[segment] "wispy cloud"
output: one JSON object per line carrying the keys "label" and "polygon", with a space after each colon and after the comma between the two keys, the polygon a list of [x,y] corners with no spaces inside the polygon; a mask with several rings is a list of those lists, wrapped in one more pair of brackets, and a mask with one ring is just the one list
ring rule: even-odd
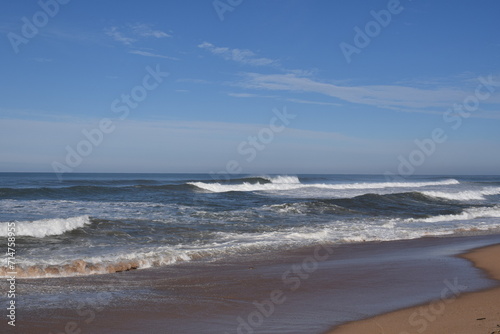
{"label": "wispy cloud", "polygon": [[153,29],[151,25],[142,23],[135,23],[123,27],[113,26],[105,29],[104,31],[108,36],[112,38],[116,41],[128,46],[132,45],[135,42],[142,38],[161,38],[172,37],[171,35],[163,31]]}
{"label": "wispy cloud", "polygon": [[150,37],[161,38],[172,37],[171,35],[165,32],[159,30],[155,30],[149,25],[142,23],[137,23],[130,26],[133,33],[138,36],[145,37]]}
{"label": "wispy cloud", "polygon": [[264,95],[252,93],[240,93],[228,92],[227,95],[232,97],[241,98],[271,98],[278,99],[289,102],[293,103],[308,104],[320,105],[331,106],[342,106],[342,104],[338,103],[329,102],[325,102],[309,100],[300,99],[292,98],[284,98],[274,95]]}
{"label": "wispy cloud", "polygon": [[319,105],[332,106],[342,106],[342,104],[338,103],[325,102],[317,101],[305,100],[301,99],[289,98],[290,99],[285,99],[286,101],[294,103],[309,104]]}
{"label": "wispy cloud", "polygon": [[122,32],[120,32],[118,27],[115,26],[108,28],[107,27],[104,31],[108,36],[112,38],[116,41],[128,46],[129,45],[130,45],[137,40],[135,39],[130,37],[126,37]]}
{"label": "wispy cloud", "polygon": [[142,56],[151,57],[161,58],[173,60],[178,60],[178,58],[172,57],[154,53],[149,52],[145,51],[137,50],[133,50],[129,51],[130,54],[134,54]]}
{"label": "wispy cloud", "polygon": [[322,94],[336,99],[353,103],[362,104],[380,107],[404,108],[408,111],[419,111],[414,109],[433,108],[445,108],[450,106],[450,104],[462,101],[465,96],[467,96],[467,92],[458,89],[448,88],[423,89],[397,85],[343,86],[315,80],[310,78],[302,77],[292,74],[269,74],[247,73],[244,80],[238,84],[246,88],[276,91],[303,92]]}
{"label": "wispy cloud", "polygon": [[242,64],[256,66],[262,66],[277,65],[279,61],[267,58],[259,57],[253,52],[249,50],[236,48],[232,49],[227,47],[218,47],[208,42],[204,42],[198,45],[199,48],[205,49],[215,55],[223,57],[224,59],[234,61]]}
{"label": "wispy cloud", "polygon": [[229,96],[237,98],[265,98],[280,99],[280,96],[276,95],[267,95],[251,93],[243,93],[227,92],[226,94]]}

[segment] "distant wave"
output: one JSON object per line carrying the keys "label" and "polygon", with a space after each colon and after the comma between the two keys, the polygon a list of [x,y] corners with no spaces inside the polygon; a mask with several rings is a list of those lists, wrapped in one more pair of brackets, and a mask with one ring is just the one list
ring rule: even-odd
{"label": "distant wave", "polygon": [[216,183],[194,182],[189,182],[189,184],[201,189],[217,193],[221,192],[238,191],[248,192],[251,191],[282,191],[306,188],[316,188],[336,190],[352,190],[394,188],[408,188],[459,184],[459,181],[452,179],[430,182],[389,182],[367,183],[326,184],[305,184],[301,183],[297,176],[279,176],[269,179],[270,183],[254,183],[244,182],[241,184],[226,184]]}
{"label": "distant wave", "polygon": [[82,180],[77,179],[73,180],[62,180],[61,182],[70,186],[76,185],[91,186],[114,186],[112,185],[121,186],[141,184],[157,184],[160,182],[156,180],[142,179],[114,179],[104,180],[100,179]]}
{"label": "distant wave", "polygon": [[77,185],[79,186],[59,187],[48,187],[26,188],[0,188],[0,198],[9,198],[42,197],[77,195],[112,194],[122,192],[126,187],[111,186]]}
{"label": "distant wave", "polygon": [[469,190],[457,192],[430,191],[425,191],[421,193],[427,196],[447,199],[452,200],[462,201],[473,200],[483,200],[486,198],[483,196],[494,195],[500,195],[500,187],[493,187],[491,188],[487,188],[480,190]]}
{"label": "distant wave", "polygon": [[[128,185],[78,185],[58,187],[18,188],[0,188],[0,199],[33,198],[65,198],[69,196],[90,196],[118,194],[140,190],[149,191],[191,191],[199,189],[217,193],[227,192],[278,191],[285,191],[299,189],[309,189],[313,188],[329,190],[363,190],[397,188],[416,188],[432,186],[458,185],[460,182],[454,179],[423,182],[414,181],[402,182],[371,182],[330,184],[326,183],[302,183],[297,176],[277,176],[271,177],[265,176],[235,178],[225,182],[208,182],[194,181],[177,184],[155,184],[151,182],[142,184]],[[500,193],[500,187],[479,194],[474,192],[464,192],[459,199],[483,199],[482,195],[496,194]],[[454,193],[432,191],[424,193],[429,196],[453,199]]]}
{"label": "distant wave", "polygon": [[271,177],[261,176],[250,176],[246,177],[229,179],[228,182],[233,183],[239,183],[243,182],[252,183],[263,183],[261,184],[271,183],[272,178]]}
{"label": "distant wave", "polygon": [[158,191],[165,191],[188,190],[192,189],[192,186],[185,184],[172,184],[166,185],[144,184],[139,184],[135,185],[121,185],[107,186],[85,185],[58,187],[23,188],[0,188],[0,199],[25,198],[57,198],[71,196],[86,196],[109,195],[120,194],[126,192],[135,192],[139,189]]}
{"label": "distant wave", "polygon": [[[90,216],[81,216],[63,219],[61,218],[32,221],[15,222],[15,232],[16,236],[28,236],[38,238],[42,238],[47,236],[60,235],[65,233],[85,226],[91,224]],[[8,236],[8,223],[3,221],[0,225],[0,236],[4,237]]]}

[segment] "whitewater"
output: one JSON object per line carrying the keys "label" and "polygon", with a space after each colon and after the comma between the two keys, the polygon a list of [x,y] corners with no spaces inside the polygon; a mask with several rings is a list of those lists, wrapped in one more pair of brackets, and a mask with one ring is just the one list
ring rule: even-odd
{"label": "whitewater", "polygon": [[[259,254],[319,244],[336,244],[389,241],[474,234],[492,234],[500,232],[500,177],[458,176],[423,176],[395,182],[374,175],[239,175],[225,182],[200,174],[71,174],[61,183],[51,174],[27,174],[3,173],[0,178],[0,246],[6,247],[9,225],[14,223],[18,242],[19,277],[30,278],[102,274],[170,265],[188,261],[209,261],[243,255]],[[0,267],[0,276],[6,276],[7,268],[5,262]]]}

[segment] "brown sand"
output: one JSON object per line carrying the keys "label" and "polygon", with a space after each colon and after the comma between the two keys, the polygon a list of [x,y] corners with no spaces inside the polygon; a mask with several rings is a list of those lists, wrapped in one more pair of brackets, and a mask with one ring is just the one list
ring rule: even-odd
{"label": "brown sand", "polygon": [[[400,310],[360,321],[352,322],[341,326],[328,333],[331,334],[412,334],[416,333],[435,334],[495,334],[500,333],[500,287],[478,292],[459,294],[456,299],[447,289],[447,299],[441,299],[419,306]],[[490,278],[500,280],[500,244],[475,250],[461,256],[472,261],[476,267],[485,270]],[[446,283],[442,288],[446,289]]]}
{"label": "brown sand", "polygon": [[[299,271],[300,275],[291,275],[285,280],[282,275],[299,266],[304,269],[305,259],[314,258],[316,246],[274,253],[250,254],[246,256],[227,257],[220,261],[208,262],[187,262],[170,266],[103,275],[94,275],[60,278],[20,279],[16,282],[20,297],[16,302],[16,327],[8,326],[6,319],[0,322],[0,333],[25,334],[119,334],[152,333],[200,334],[227,333],[323,333],[333,326],[366,315],[375,315],[409,305],[425,303],[446,287],[444,280],[458,278],[458,282],[469,286],[469,291],[490,287],[496,282],[487,279],[482,270],[473,269],[469,262],[449,256],[476,247],[500,243],[500,235],[472,237],[432,238],[376,243],[347,244],[334,247],[331,257],[317,263],[317,270]],[[265,303],[268,311],[270,294],[277,289],[287,298],[284,303],[275,303],[273,314],[263,320],[262,325],[247,329],[241,325],[240,319],[249,322],[250,315],[255,323],[258,309],[254,302]],[[496,323],[490,323],[490,316],[471,307],[472,321],[484,326],[495,327]],[[380,331],[378,325],[363,331],[354,330],[355,334],[374,333],[399,334],[405,329],[397,326],[398,331]],[[422,326],[421,315],[416,326],[407,325],[407,334],[418,333]],[[8,282],[0,280],[0,291],[8,291]],[[451,312],[451,306],[458,302],[446,303],[444,313]],[[499,299],[495,294],[490,304]],[[445,330],[439,334],[454,334]],[[482,316],[488,319],[475,321]],[[454,296],[446,290],[448,297]],[[493,266],[485,264],[481,268]],[[498,254],[492,260],[499,259]]]}

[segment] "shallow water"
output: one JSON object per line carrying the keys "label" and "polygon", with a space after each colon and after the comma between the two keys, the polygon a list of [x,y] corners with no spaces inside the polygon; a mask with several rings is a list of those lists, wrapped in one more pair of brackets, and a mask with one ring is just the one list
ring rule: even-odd
{"label": "shallow water", "polygon": [[[0,178],[0,247],[7,247],[7,224],[15,223],[17,245],[17,276],[34,278],[100,274],[171,265],[177,263],[196,260],[210,261],[237,255],[243,256],[296,248],[323,243],[335,244],[412,239],[427,236],[439,236],[478,232],[490,235],[500,230],[500,177],[468,176],[422,176],[404,180],[389,181],[380,176],[362,175],[306,175],[236,176],[229,180],[214,180],[210,175],[190,174],[67,174],[61,182],[52,174],[20,173],[1,173]],[[0,269],[0,276],[7,276],[6,262]]]}
{"label": "shallow water", "polygon": [[[136,333],[280,333],[322,333],[334,325],[349,321],[440,298],[444,289],[455,288],[444,293],[448,298],[466,292],[490,287],[495,284],[467,261],[453,256],[468,249],[500,242],[499,235],[443,238],[424,238],[415,240],[317,246],[257,255],[226,257],[217,261],[191,261],[168,266],[103,275],[19,280],[17,302],[19,313],[17,329],[23,334],[38,333],[62,333],[69,322],[85,333],[101,334]],[[0,288],[6,288],[2,281]]]}

